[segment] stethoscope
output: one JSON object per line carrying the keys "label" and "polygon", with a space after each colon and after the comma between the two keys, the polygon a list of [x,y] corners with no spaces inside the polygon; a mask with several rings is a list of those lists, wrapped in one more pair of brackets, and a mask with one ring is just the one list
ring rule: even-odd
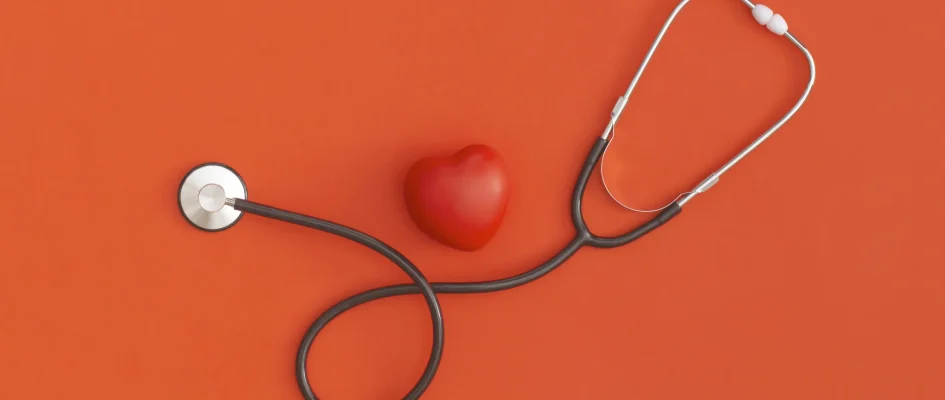
{"label": "stethoscope", "polygon": [[663,225],[680,213],[684,205],[716,184],[721,176],[784,125],[807,99],[815,80],[815,65],[811,53],[788,31],[785,19],[765,6],[742,0],[750,8],[756,21],[777,35],[786,37],[806,56],[810,69],[810,79],[797,103],[776,123],[719,169],[710,174],[690,191],[682,193],[667,205],[655,210],[638,210],[619,203],[630,210],[658,213],[647,222],[620,236],[598,236],[591,232],[585,223],[582,212],[582,200],[589,177],[598,161],[602,162],[607,148],[614,138],[614,128],[642,74],[669,26],[689,0],[682,0],[674,10],[660,31],[624,95],[618,98],[604,132],[593,143],[582,167],[571,196],[571,219],[577,234],[562,250],[542,264],[521,274],[497,280],[474,282],[431,283],[404,255],[378,239],[352,228],[325,220],[268,206],[248,200],[245,182],[231,167],[218,163],[207,163],[199,165],[186,174],[179,187],[178,200],[181,213],[196,228],[210,232],[221,231],[232,226],[248,213],[315,229],[343,237],[363,245],[381,254],[400,267],[414,283],[388,286],[370,290],[354,295],[336,304],[320,315],[305,333],[298,350],[296,361],[296,379],[304,398],[308,400],[317,399],[307,377],[306,364],[313,341],[325,326],[341,313],[371,301],[400,295],[421,294],[426,301],[433,323],[433,341],[431,354],[420,378],[404,399],[418,399],[430,385],[441,361],[444,344],[444,323],[437,293],[463,294],[502,291],[523,285],[546,275],[564,263],[582,247],[613,248],[628,244]]}

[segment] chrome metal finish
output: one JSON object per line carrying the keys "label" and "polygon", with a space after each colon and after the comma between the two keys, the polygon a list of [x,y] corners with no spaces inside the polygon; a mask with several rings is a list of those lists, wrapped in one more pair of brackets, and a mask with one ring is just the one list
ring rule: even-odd
{"label": "chrome metal finish", "polygon": [[649,63],[658,46],[662,40],[669,27],[682,9],[691,0],[682,0],[672,12],[658,34],[648,51],[624,95],[619,98],[617,103],[621,107],[615,107],[608,125],[601,137],[606,140],[613,134],[614,127],[623,111],[626,104],[639,81],[643,72]]}
{"label": "chrome metal finish", "polygon": [[181,213],[190,224],[199,229],[212,232],[226,229],[234,225],[242,216],[242,212],[235,210],[232,206],[232,201],[237,198],[245,199],[247,195],[245,183],[242,179],[232,168],[220,163],[207,163],[199,165],[193,169],[182,179],[178,194],[178,202]]}
{"label": "chrome metal finish", "polygon": [[211,213],[219,211],[224,207],[226,198],[225,192],[222,186],[211,183],[202,187],[198,193],[198,203],[204,211]]}
{"label": "chrome metal finish", "polygon": [[693,191],[687,193],[702,193],[708,190],[717,183],[719,182],[719,173],[713,173],[699,184]]}
{"label": "chrome metal finish", "polygon": [[[681,193],[670,203],[660,208],[653,210],[640,210],[629,207],[621,203],[607,188],[607,193],[616,202],[629,210],[641,212],[651,212],[661,210],[676,202],[682,207],[698,194],[706,191],[718,182],[721,176],[764,142],[787,122],[800,108],[806,101],[813,87],[816,77],[816,67],[812,54],[804,45],[789,32],[783,35],[801,51],[808,61],[810,73],[809,81],[796,104],[777,122],[719,169],[711,174],[690,191]],[[601,160],[601,177],[606,190],[607,186],[603,171],[603,164],[606,156],[606,152],[615,136],[615,126],[641,76],[666,32],[681,10],[691,0],[682,0],[673,11],[661,29],[632,80],[625,94],[619,98],[612,111],[610,120],[601,136],[601,138],[609,141]],[[740,1],[753,10],[756,4],[748,0]]]}
{"label": "chrome metal finish", "polygon": [[[796,104],[778,121],[771,127],[713,174],[716,180],[759,146],[785,124],[800,108],[807,99],[813,87],[816,77],[816,66],[812,55],[806,47],[789,32],[783,35],[799,49],[800,49],[807,59],[809,66],[810,74],[809,81]],[[692,199],[697,193],[691,193],[679,200],[679,205],[682,206]],[[748,0],[743,0],[744,3],[751,4]]]}

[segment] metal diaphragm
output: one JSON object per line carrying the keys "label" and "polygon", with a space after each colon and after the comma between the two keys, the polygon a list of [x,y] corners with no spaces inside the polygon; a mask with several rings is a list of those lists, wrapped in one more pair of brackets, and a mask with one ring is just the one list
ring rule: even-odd
{"label": "metal diaphragm", "polygon": [[198,165],[185,175],[181,182],[178,193],[178,202],[181,213],[190,224],[199,229],[210,232],[220,231],[231,227],[242,217],[242,213],[225,204],[227,199],[246,199],[247,193],[245,182],[233,169],[224,164],[212,162]]}

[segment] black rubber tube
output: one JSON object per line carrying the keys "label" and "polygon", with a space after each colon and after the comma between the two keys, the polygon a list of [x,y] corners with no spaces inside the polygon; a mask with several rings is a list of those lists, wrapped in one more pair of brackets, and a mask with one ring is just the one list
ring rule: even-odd
{"label": "black rubber tube", "polygon": [[[422,375],[428,382],[423,385],[416,385],[405,398],[416,399],[420,396],[434,376],[442,357],[444,337],[444,326],[441,307],[430,283],[423,275],[407,258],[385,243],[364,233],[342,225],[317,218],[287,211],[237,198],[233,208],[241,211],[327,232],[359,243],[379,253],[400,267],[413,281],[416,285],[407,285],[417,293],[422,294],[426,300],[433,322],[433,347],[426,367]],[[371,300],[358,301],[358,295],[337,304],[321,315],[309,330],[311,338],[303,342],[306,355],[316,334],[334,318],[350,308]],[[299,385],[305,399],[317,399],[307,380],[305,360],[307,356],[296,364],[297,374],[300,378]]]}
{"label": "black rubber tube", "polygon": [[595,142],[586,159],[573,190],[571,201],[572,221],[576,230],[576,236],[560,251],[541,265],[514,276],[496,280],[472,282],[430,283],[416,267],[400,253],[379,240],[357,230],[328,221],[244,200],[237,199],[233,207],[237,210],[324,231],[355,241],[383,255],[397,265],[413,280],[414,284],[393,285],[365,291],[343,300],[322,313],[313,323],[303,337],[296,358],[296,380],[305,400],[318,400],[308,380],[306,364],[312,344],[317,336],[329,322],[342,313],[355,307],[378,299],[410,294],[421,294],[425,299],[431,315],[434,330],[432,350],[427,364],[417,383],[402,399],[416,400],[424,393],[431,383],[442,358],[444,346],[444,326],[442,312],[436,294],[465,294],[494,292],[514,288],[533,281],[546,275],[561,265],[585,245],[602,248],[611,248],[628,244],[664,224],[680,213],[681,209],[677,204],[673,204],[650,221],[619,237],[599,237],[590,232],[583,218],[582,209],[582,199],[589,177],[607,145],[607,141],[599,138]]}

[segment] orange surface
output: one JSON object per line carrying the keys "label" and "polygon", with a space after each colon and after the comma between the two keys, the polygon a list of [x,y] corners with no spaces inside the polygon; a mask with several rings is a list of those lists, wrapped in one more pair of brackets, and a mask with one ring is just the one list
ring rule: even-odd
{"label": "orange surface", "polygon": [[[436,281],[507,277],[545,260],[571,238],[568,195],[587,149],[676,1],[273,1],[1,1],[0,6],[0,146],[5,191],[0,202],[0,399],[298,399],[292,364],[301,333],[318,313],[351,293],[407,279],[383,258],[337,237],[250,216],[225,233],[209,234],[190,228],[177,211],[174,194],[183,173],[204,160],[229,163],[243,175],[254,200],[342,222],[378,236],[402,251]],[[789,124],[668,225],[640,242],[615,250],[584,249],[551,276],[513,291],[464,297],[443,296],[447,335],[445,361],[424,399],[945,399],[945,261],[941,249],[943,219],[942,107],[941,2],[771,1],[818,59],[819,79],[809,103]],[[737,0],[696,0],[683,12],[651,64],[621,122],[607,168],[622,198],[643,207],[657,205],[700,180],[787,111],[807,79],[805,59],[787,42],[759,28]],[[379,301],[343,315],[316,342],[310,371],[318,393],[328,399],[394,399],[404,394],[419,376],[429,351],[431,325],[420,297]],[[490,144],[506,157],[515,188],[503,228],[485,250],[466,254],[437,245],[412,226],[400,197],[402,175],[413,159],[447,153],[475,142]],[[612,235],[641,220],[609,201],[596,177],[588,189],[585,210],[594,231]]]}

